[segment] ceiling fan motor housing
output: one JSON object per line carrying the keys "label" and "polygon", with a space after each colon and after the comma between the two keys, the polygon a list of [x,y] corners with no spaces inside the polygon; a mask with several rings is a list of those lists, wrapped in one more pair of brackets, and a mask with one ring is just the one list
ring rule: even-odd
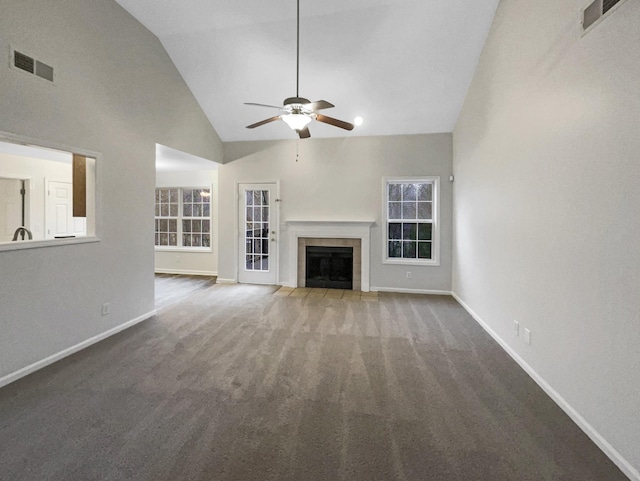
{"label": "ceiling fan motor housing", "polygon": [[297,104],[300,105],[304,105],[312,103],[308,100],[309,99],[298,97],[291,97],[284,100],[284,106],[293,105]]}

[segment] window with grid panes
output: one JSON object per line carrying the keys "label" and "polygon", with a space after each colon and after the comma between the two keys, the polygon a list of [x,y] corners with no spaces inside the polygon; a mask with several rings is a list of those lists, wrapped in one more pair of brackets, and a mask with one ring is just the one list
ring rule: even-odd
{"label": "window with grid panes", "polygon": [[438,183],[437,177],[395,180],[391,179],[385,182],[386,249],[385,262],[392,263],[437,264],[437,226],[436,222]]}
{"label": "window with grid panes", "polygon": [[184,248],[188,249],[201,248],[209,249],[211,245],[211,188],[156,188],[155,246],[159,248]]}

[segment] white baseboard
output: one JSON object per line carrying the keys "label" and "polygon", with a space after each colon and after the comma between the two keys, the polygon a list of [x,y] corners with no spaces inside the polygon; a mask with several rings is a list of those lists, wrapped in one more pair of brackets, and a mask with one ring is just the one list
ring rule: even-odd
{"label": "white baseboard", "polygon": [[155,315],[158,311],[154,310],[143,315],[88,339],[48,357],[0,378],[0,388],[13,382],[34,372],[90,346],[122,331],[139,323]]}
{"label": "white baseboard", "polygon": [[546,393],[587,435],[619,468],[627,477],[634,481],[640,481],[640,472],[636,469],[601,435],[554,389],[525,361],[518,354],[454,292],[450,293],[456,300],[474,319],[527,373]]}
{"label": "white baseboard", "polygon": [[390,287],[382,287],[370,286],[370,291],[377,292],[405,293],[408,294],[419,294],[442,295],[452,295],[452,291],[439,290],[417,289],[396,288]]}
{"label": "white baseboard", "polygon": [[237,284],[237,281],[234,279],[230,279],[220,278],[218,277],[216,281],[217,284]]}
{"label": "white baseboard", "polygon": [[219,274],[214,271],[202,271],[190,270],[170,269],[156,268],[154,273],[167,274],[185,275],[206,276],[216,276]]}

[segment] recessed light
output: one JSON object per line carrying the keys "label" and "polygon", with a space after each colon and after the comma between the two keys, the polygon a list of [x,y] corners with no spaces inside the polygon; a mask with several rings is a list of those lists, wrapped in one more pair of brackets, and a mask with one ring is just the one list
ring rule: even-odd
{"label": "recessed light", "polygon": [[361,126],[363,123],[363,118],[360,116],[358,116],[354,118],[354,125],[357,126]]}

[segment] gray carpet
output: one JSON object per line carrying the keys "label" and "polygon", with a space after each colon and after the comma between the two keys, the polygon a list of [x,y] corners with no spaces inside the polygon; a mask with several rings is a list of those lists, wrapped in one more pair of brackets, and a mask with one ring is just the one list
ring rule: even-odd
{"label": "gray carpet", "polygon": [[246,481],[289,480],[294,481],[455,480],[501,481],[506,480],[614,481],[627,479],[450,297],[381,294],[378,302],[272,296],[272,287],[217,285],[195,292],[182,301],[162,309],[158,316],[0,390],[0,479],[8,481],[111,480],[167,481],[184,480]]}
{"label": "gray carpet", "polygon": [[162,309],[183,299],[199,290],[208,288],[215,284],[217,278],[214,276],[194,276],[158,273],[155,276],[155,306],[157,310]]}

